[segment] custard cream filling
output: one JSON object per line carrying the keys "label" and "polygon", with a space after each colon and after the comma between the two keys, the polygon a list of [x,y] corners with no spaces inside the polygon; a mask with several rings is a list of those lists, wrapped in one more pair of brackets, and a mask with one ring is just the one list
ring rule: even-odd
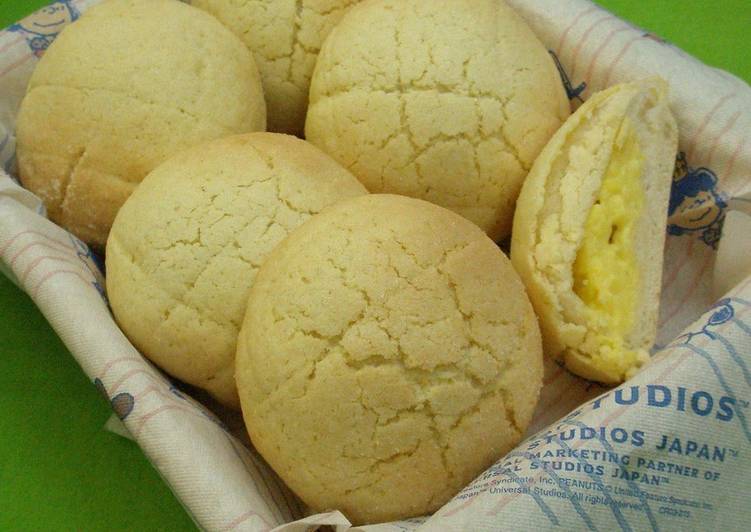
{"label": "custard cream filling", "polygon": [[601,377],[617,379],[641,364],[644,354],[626,347],[625,335],[633,328],[638,295],[640,291],[640,275],[634,251],[636,226],[645,204],[645,194],[641,177],[644,161],[633,126],[627,118],[622,122],[598,195],[585,223],[583,239],[573,266],[574,290],[587,308],[586,317],[590,333],[578,352],[591,358],[592,369]]}

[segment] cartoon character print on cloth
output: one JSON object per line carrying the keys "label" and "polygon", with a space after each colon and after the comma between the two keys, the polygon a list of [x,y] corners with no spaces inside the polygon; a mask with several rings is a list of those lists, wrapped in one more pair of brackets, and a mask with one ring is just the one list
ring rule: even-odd
{"label": "cartoon character print on cloth", "polygon": [[[735,297],[731,297],[720,300],[710,309],[711,313],[701,329],[690,331],[678,337],[671,345],[685,347],[701,357],[708,363],[712,372],[726,394],[725,403],[731,406],[727,410],[727,415],[723,419],[729,421],[734,417],[738,419],[747,441],[751,444],[751,431],[745,410],[749,407],[748,401],[738,394],[737,388],[731,385],[733,377],[741,377],[747,385],[751,387],[751,372],[745,359],[744,354],[732,340],[732,338],[725,329],[728,322],[732,322],[747,334],[751,333],[751,329],[745,321],[739,317],[744,313],[736,311],[735,303],[747,307],[751,305],[749,301]],[[706,335],[711,341],[720,343],[724,351],[732,360],[735,365],[731,370],[733,376],[715,360],[718,354],[711,354],[708,349],[700,347],[693,339]],[[737,456],[737,452],[730,452]]]}
{"label": "cartoon character print on cloth", "polygon": [[93,279],[92,284],[97,291],[104,302],[108,305],[108,301],[103,283],[104,267],[104,263],[102,258],[92,252],[86,244],[70,233],[67,233],[71,242],[75,248],[77,256],[91,274]]}
{"label": "cartoon character print on cloth", "polygon": [[728,206],[726,200],[717,188],[718,180],[714,172],[705,167],[693,168],[688,165],[684,152],[678,154],[669,204],[668,234],[678,236],[688,234],[697,233],[702,241],[713,249],[717,249],[725,216],[725,212]]}
{"label": "cartoon character print on cloth", "polygon": [[[97,377],[93,382],[95,386],[110,404],[112,409],[120,420],[124,420],[133,412],[135,405],[135,397],[130,392],[120,392],[110,397],[101,379]],[[193,407],[197,407],[198,413],[224,430],[228,432],[228,427],[214,414],[201,404],[193,400],[187,396],[172,383],[168,381],[169,391],[172,397],[179,401],[190,403]]]}
{"label": "cartoon character print on cloth", "polygon": [[80,14],[70,0],[61,0],[54,2],[19,22],[10,26],[7,30],[24,35],[28,44],[35,56],[41,57],[54,39],[65,26],[79,18]]}
{"label": "cartoon character print on cloth", "polygon": [[683,343],[689,344],[694,337],[705,335],[714,341],[718,339],[717,334],[711,331],[710,327],[716,327],[730,321],[735,315],[735,311],[732,305],[731,300],[726,298],[718,301],[713,308],[713,312],[704,326],[698,331],[690,331],[678,337],[675,342],[685,339]]}
{"label": "cartoon character print on cloth", "polygon": [[129,392],[121,392],[110,398],[101,379],[95,377],[94,384],[98,389],[110,403],[111,407],[120,420],[125,420],[133,410],[135,405],[135,399]]}
{"label": "cartoon character print on cloth", "polygon": [[586,82],[582,82],[574,88],[569,76],[566,72],[556,53],[551,50],[547,50],[553,59],[558,70],[569,100],[578,100],[580,104],[584,101],[581,95],[587,88]]}

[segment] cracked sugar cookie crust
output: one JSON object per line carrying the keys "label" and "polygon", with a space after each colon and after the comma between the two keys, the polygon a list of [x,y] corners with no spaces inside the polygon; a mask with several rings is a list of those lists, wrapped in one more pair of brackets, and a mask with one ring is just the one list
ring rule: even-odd
{"label": "cracked sugar cookie crust", "polygon": [[235,33],[253,53],[261,75],[268,111],[268,130],[302,136],[308,103],[308,95],[311,77],[322,43],[350,6],[360,0],[236,0],[191,0],[191,4],[212,14]]}
{"label": "cracked sugar cookie crust", "polygon": [[453,0],[435,3],[424,0],[367,0],[353,7],[333,30],[321,50],[311,84],[310,101],[305,136],[350,169],[371,192],[389,192],[421,198],[451,209],[476,223],[494,239],[509,235],[515,202],[525,175],[542,147],[569,114],[569,105],[557,71],[547,51],[520,17],[500,0]]}
{"label": "cracked sugar cookie crust", "polygon": [[17,126],[19,171],[23,184],[44,199],[50,218],[101,250],[118,209],[147,172],[176,152],[210,139],[265,128],[265,106],[258,72],[251,54],[237,37],[206,13],[172,0],[110,0],[87,11],[80,19],[62,31],[36,67],[20,110]]}
{"label": "cracked sugar cookie crust", "polygon": [[383,521],[432,512],[522,439],[536,403],[542,376],[541,341],[537,322],[520,281],[505,256],[476,226],[439,206],[401,196],[374,195],[343,201],[306,222],[275,249],[259,272],[249,298],[248,310],[238,341],[237,380],[245,420],[254,445],[294,491],[315,510],[338,508],[356,523]]}
{"label": "cracked sugar cookie crust", "polygon": [[262,262],[277,243],[316,212],[337,201],[367,192],[353,176],[309,143],[284,135],[256,133],[224,138],[172,157],[149,175],[122,208],[115,221],[107,246],[107,290],[113,312],[124,333],[145,356],[179,379],[205,389],[226,405],[239,406],[234,381],[234,360],[236,340],[246,307],[247,293]]}

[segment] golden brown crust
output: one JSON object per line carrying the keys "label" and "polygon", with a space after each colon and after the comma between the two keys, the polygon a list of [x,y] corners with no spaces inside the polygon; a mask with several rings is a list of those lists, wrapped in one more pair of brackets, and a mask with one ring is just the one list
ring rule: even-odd
{"label": "golden brown crust", "polygon": [[331,33],[321,50],[312,81],[305,136],[352,171],[371,192],[388,192],[420,198],[447,207],[479,225],[494,240],[510,234],[514,205],[522,182],[537,154],[570,112],[568,102],[551,56],[523,20],[501,0],[452,0],[438,3],[419,0],[368,0],[353,7]]}
{"label": "golden brown crust", "polygon": [[191,4],[212,14],[235,33],[253,53],[261,75],[268,112],[268,130],[302,136],[308,103],[308,96],[311,77],[318,53],[325,39],[350,6],[359,0],[329,0],[325,2],[306,0],[289,1],[269,0],[192,0]]}
{"label": "golden brown crust", "polygon": [[173,153],[203,141],[233,133],[265,129],[265,110],[258,73],[251,55],[236,37],[208,14],[172,0],[111,0],[95,7],[61,33],[37,65],[20,110],[17,125],[19,172],[24,185],[42,198],[52,219],[99,249],[103,249],[114,215],[128,193],[149,171]]}
{"label": "golden brown crust", "polygon": [[227,137],[175,155],[150,173],[118,213],[107,243],[107,290],[113,313],[124,332],[143,354],[177,378],[207,390],[226,405],[239,407],[234,381],[235,343],[245,309],[248,290],[262,261],[279,241],[315,213],[337,200],[367,193],[360,183],[337,163],[310,144],[293,137],[265,132]]}
{"label": "golden brown crust", "polygon": [[237,379],[245,419],[253,444],[293,490],[317,511],[337,507],[356,523],[385,521],[432,512],[522,439],[541,388],[542,366],[539,328],[521,283],[504,254],[477,227],[450,211],[423,201],[392,195],[373,195],[343,201],[308,221],[276,248],[256,277],[240,337],[237,358]]}

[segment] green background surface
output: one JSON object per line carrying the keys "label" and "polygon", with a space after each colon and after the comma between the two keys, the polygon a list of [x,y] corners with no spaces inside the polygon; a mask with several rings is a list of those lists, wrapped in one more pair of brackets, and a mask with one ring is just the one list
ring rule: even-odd
{"label": "green background surface", "polygon": [[[134,443],[102,429],[110,413],[108,406],[27,296],[0,274],[0,530],[188,530],[196,529],[175,498]],[[600,4],[622,17],[663,37],[711,65],[724,68],[751,83],[751,0],[601,0]],[[0,0],[0,27],[4,27],[49,2],[37,0]]]}

